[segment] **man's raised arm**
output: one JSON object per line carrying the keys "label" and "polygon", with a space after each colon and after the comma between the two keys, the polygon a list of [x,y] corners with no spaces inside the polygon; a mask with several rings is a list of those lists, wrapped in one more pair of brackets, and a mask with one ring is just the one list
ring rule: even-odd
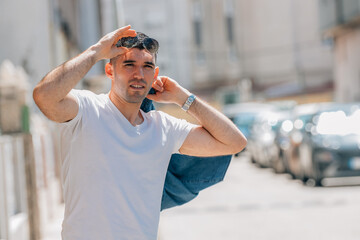
{"label": "man's raised arm", "polygon": [[[180,149],[180,153],[193,156],[211,156],[235,154],[243,150],[247,144],[247,140],[238,128],[227,117],[197,97],[188,110],[189,113],[199,121],[200,126],[193,128]],[[182,107],[190,95],[190,92],[182,87],[175,81],[167,77],[160,77],[153,83],[153,87],[158,91],[155,95],[147,95],[148,98],[155,101],[167,103],[174,103]]]}
{"label": "man's raised arm", "polygon": [[73,96],[69,93],[86,74],[97,61],[104,59],[110,59],[128,51],[125,47],[118,48],[115,46],[118,40],[123,37],[136,36],[136,32],[132,30],[130,26],[126,26],[108,34],[99,40],[99,42],[92,46],[76,57],[59,66],[50,72],[38,83],[33,92],[33,97],[35,102],[42,112],[51,120],[58,122],[65,122],[71,120],[77,115],[78,109],[78,104]]}

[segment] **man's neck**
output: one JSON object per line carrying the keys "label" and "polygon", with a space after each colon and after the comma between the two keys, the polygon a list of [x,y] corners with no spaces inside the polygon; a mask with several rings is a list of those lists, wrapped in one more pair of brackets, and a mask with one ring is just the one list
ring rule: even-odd
{"label": "man's neck", "polygon": [[112,91],[110,91],[109,96],[110,100],[123,115],[133,126],[140,125],[144,120],[141,114],[140,113],[140,109],[141,103],[129,103],[127,102]]}

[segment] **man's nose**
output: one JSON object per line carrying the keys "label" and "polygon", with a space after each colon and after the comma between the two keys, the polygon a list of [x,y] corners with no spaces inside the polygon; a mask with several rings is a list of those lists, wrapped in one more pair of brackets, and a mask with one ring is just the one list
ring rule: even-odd
{"label": "man's nose", "polygon": [[134,78],[137,79],[143,79],[144,77],[143,71],[142,67],[137,67],[135,70],[134,74]]}

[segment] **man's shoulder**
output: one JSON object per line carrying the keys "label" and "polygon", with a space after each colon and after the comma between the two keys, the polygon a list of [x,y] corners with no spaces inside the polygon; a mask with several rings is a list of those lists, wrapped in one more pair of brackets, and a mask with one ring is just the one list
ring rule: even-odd
{"label": "man's shoulder", "polygon": [[89,103],[98,103],[106,101],[106,94],[97,94],[93,92],[88,90],[72,89],[70,93],[77,97],[80,102]]}
{"label": "man's shoulder", "polygon": [[73,94],[77,96],[79,96],[87,98],[97,98],[103,95],[104,94],[97,94],[89,90],[76,89],[72,89],[71,92]]}

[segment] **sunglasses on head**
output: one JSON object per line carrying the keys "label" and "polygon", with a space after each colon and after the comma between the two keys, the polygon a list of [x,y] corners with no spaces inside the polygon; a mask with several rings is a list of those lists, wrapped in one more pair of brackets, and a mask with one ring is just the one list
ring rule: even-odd
{"label": "sunglasses on head", "polygon": [[143,47],[151,53],[157,53],[159,46],[158,42],[155,39],[147,37],[145,38],[141,41],[138,40],[140,39],[136,36],[137,37],[124,37],[119,40],[116,45],[116,47],[122,47],[131,48],[139,44],[139,42],[141,43]]}

